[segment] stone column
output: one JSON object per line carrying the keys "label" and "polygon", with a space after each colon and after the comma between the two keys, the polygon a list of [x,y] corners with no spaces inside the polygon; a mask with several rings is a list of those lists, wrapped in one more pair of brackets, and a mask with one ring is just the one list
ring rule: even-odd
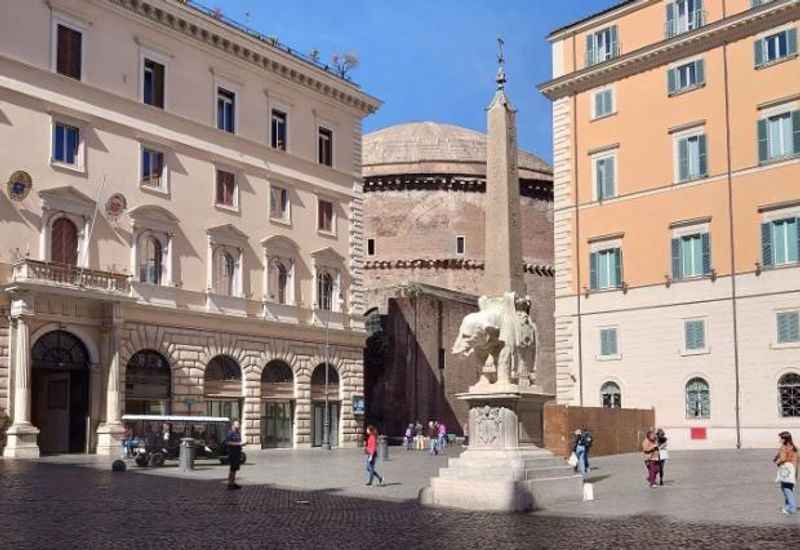
{"label": "stone column", "polygon": [[125,430],[121,422],[120,384],[120,332],[123,321],[120,304],[112,304],[111,309],[110,321],[106,325],[103,332],[104,344],[107,351],[105,359],[108,371],[106,393],[106,419],[98,428],[97,454],[104,455],[110,455],[119,452],[122,438]]}
{"label": "stone column", "polygon": [[39,454],[37,439],[40,430],[31,424],[31,383],[32,373],[30,341],[30,318],[34,312],[34,303],[33,296],[28,294],[14,296],[11,306],[11,313],[12,321],[15,325],[14,354],[14,366],[13,422],[7,433],[7,444],[4,450],[4,456],[12,458],[37,458]]}

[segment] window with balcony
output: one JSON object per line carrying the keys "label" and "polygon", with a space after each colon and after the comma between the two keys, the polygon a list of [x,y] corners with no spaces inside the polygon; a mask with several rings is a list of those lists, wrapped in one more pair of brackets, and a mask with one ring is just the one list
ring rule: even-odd
{"label": "window with balcony", "polygon": [[279,221],[289,223],[291,219],[289,194],[288,189],[274,185],[271,185],[270,190],[270,218]]}
{"label": "window with balcony", "polygon": [[758,144],[759,162],[764,163],[800,155],[800,110],[789,112],[785,112],[764,118],[758,121]]}
{"label": "window with balcony", "polygon": [[283,259],[273,258],[270,264],[269,287],[271,300],[278,304],[286,305],[291,303],[290,281],[291,275],[291,268],[287,266],[287,262]]}
{"label": "window with balcony", "polygon": [[163,269],[163,248],[159,239],[152,235],[145,235],[142,240],[139,251],[140,255],[139,260],[139,281],[145,283],[156,285],[160,285],[162,281]]}
{"label": "window with balcony", "polygon": [[754,43],[754,48],[755,64],[756,68],[760,68],[790,57],[796,56],[798,51],[797,40],[797,28],[791,28],[757,39]]}
{"label": "window with balcony", "polygon": [[699,28],[705,24],[705,14],[702,0],[676,0],[667,4],[666,38],[669,38]]}
{"label": "window with balcony", "polygon": [[53,125],[52,150],[51,162],[78,168],[80,164],[81,148],[81,132],[79,128],[66,123],[56,121]]}
{"label": "window with balcony", "polygon": [[218,86],[217,95],[217,125],[218,129],[231,133],[235,133],[236,101],[236,94],[233,92]]}
{"label": "window with balcony", "polygon": [[796,311],[780,312],[776,314],[777,336],[777,344],[783,344],[800,343],[800,312]]}
{"label": "window with balcony", "polygon": [[677,170],[676,179],[677,183],[683,183],[708,176],[706,135],[702,134],[695,134],[677,138],[676,150],[677,156],[676,162]]}
{"label": "window with balcony", "polygon": [[164,153],[148,147],[143,146],[141,150],[141,186],[148,189],[152,189],[162,191],[166,191],[166,173],[164,161]]}
{"label": "window with balcony", "polygon": [[332,202],[322,199],[318,199],[318,230],[324,233],[333,234],[335,230],[334,210]]}
{"label": "window with balcony", "polygon": [[767,222],[762,224],[762,258],[764,266],[778,266],[796,264],[800,255],[800,245],[798,227],[798,217],[789,217]]}
{"label": "window with balcony", "polygon": [[592,118],[595,119],[608,116],[614,113],[614,94],[612,88],[605,88],[595,92],[594,91],[592,105]]}
{"label": "window with balcony", "polygon": [[214,286],[215,293],[222,296],[238,296],[237,281],[238,277],[237,273],[239,266],[234,252],[221,248],[216,252],[214,270],[215,275]]}
{"label": "window with balcony", "polygon": [[671,242],[672,268],[672,279],[679,280],[711,275],[711,260],[710,237],[709,233],[703,232],[673,238]]}
{"label": "window with balcony", "polygon": [[323,270],[317,274],[317,296],[318,300],[317,305],[318,309],[326,311],[333,311],[334,297],[334,278],[332,274],[327,271]]}
{"label": "window with balcony", "polygon": [[56,25],[56,69],[58,73],[78,80],[82,79],[82,44],[83,34],[78,29],[60,23]]}
{"label": "window with balcony", "polygon": [[686,91],[701,87],[705,84],[704,60],[700,59],[677,66],[668,70],[668,92],[670,96],[679,94]]}
{"label": "window with balcony", "polygon": [[276,109],[272,109],[271,114],[271,148],[282,151],[286,151],[287,149],[288,121],[286,112]]}
{"label": "window with balcony", "polygon": [[320,164],[327,166],[333,166],[333,131],[324,127],[318,127],[318,160]]}
{"label": "window with balcony", "polygon": [[216,205],[232,208],[238,208],[238,193],[235,174],[223,170],[217,169],[216,174]]}
{"label": "window with balcony", "polygon": [[614,247],[596,251],[590,254],[590,290],[599,290],[619,288],[622,286],[622,250],[618,247]]}
{"label": "window with balcony", "polygon": [[142,99],[145,104],[163,109],[165,104],[164,100],[165,80],[165,65],[145,57],[143,65],[143,92]]}
{"label": "window with balcony", "polygon": [[586,36],[586,67],[591,66],[619,56],[619,48],[617,26],[614,25],[589,34]]}

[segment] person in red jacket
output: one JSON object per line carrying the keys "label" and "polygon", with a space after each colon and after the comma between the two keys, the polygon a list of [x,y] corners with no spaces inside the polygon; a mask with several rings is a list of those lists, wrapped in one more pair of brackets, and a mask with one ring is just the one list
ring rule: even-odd
{"label": "person in red jacket", "polygon": [[379,475],[375,468],[375,465],[377,457],[377,449],[378,437],[376,428],[373,425],[368,426],[366,431],[365,452],[367,456],[366,467],[369,477],[366,485],[371,486],[374,478],[377,477],[379,486],[383,486],[384,482],[383,477]]}

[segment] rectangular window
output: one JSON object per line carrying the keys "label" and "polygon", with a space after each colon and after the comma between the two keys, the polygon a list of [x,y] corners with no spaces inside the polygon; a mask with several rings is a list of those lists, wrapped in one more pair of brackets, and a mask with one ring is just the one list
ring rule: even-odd
{"label": "rectangular window", "polygon": [[586,67],[591,66],[619,56],[619,49],[617,27],[618,26],[614,25],[587,35],[586,40],[587,49],[586,50]]}
{"label": "rectangular window", "polygon": [[606,89],[595,92],[593,99],[593,118],[598,118],[612,114],[614,110],[613,101],[613,91],[610,87]]}
{"label": "rectangular window", "polygon": [[610,249],[601,250],[590,254],[590,289],[597,290],[616,288],[621,287],[622,283],[621,273],[622,269],[622,253],[620,248],[608,248]]}
{"label": "rectangular window", "polygon": [[318,230],[323,232],[330,233],[334,233],[333,220],[333,203],[327,200],[319,199],[318,202]]}
{"label": "rectangular window", "polygon": [[164,157],[162,152],[143,147],[142,150],[142,178],[141,182],[142,186],[150,188],[163,189]]}
{"label": "rectangular window", "polygon": [[677,280],[710,275],[711,269],[710,235],[706,232],[672,238],[672,278]]}
{"label": "rectangular window", "polygon": [[797,263],[800,256],[800,247],[798,227],[798,219],[793,217],[773,221],[762,224],[762,254],[764,266],[784,265]]}
{"label": "rectangular window", "polygon": [[145,58],[144,63],[143,86],[143,101],[145,104],[164,109],[165,65]]}
{"label": "rectangular window", "polygon": [[787,112],[768,117],[758,121],[758,145],[760,162],[766,162],[800,155],[800,110]]}
{"label": "rectangular window", "polygon": [[754,43],[755,66],[758,68],[791,56],[797,55],[797,28],[790,28],[768,36],[758,39]]}
{"label": "rectangular window", "polygon": [[667,5],[667,11],[666,36],[668,38],[699,28],[705,24],[705,14],[702,0],[676,0]]}
{"label": "rectangular window", "polygon": [[705,82],[704,59],[700,59],[672,68],[668,70],[668,94],[672,95],[702,86]]}
{"label": "rectangular window", "polygon": [[800,342],[800,313],[796,312],[782,312],[777,314],[777,343],[795,343]]}
{"label": "rectangular window", "polygon": [[678,158],[678,182],[685,182],[701,178],[707,176],[707,151],[706,136],[702,134],[678,138],[677,146]]}
{"label": "rectangular window", "polygon": [[73,166],[77,166],[79,153],[80,141],[80,129],[63,123],[55,123],[53,128],[52,151],[52,161]]}
{"label": "rectangular window", "polygon": [[617,328],[606,328],[600,330],[600,355],[604,357],[614,356],[618,356],[617,333]]}
{"label": "rectangular window", "polygon": [[594,172],[597,200],[601,200],[612,198],[616,196],[616,183],[615,156],[608,156],[594,159]]}
{"label": "rectangular window", "polygon": [[82,33],[76,30],[61,24],[57,24],[57,35],[56,68],[58,73],[81,81],[82,73]]}
{"label": "rectangular window", "polygon": [[290,215],[289,194],[287,189],[273,185],[270,189],[270,217],[274,219],[285,221],[289,221]]}
{"label": "rectangular window", "polygon": [[217,105],[217,125],[218,129],[231,133],[235,133],[235,93],[220,87],[218,88]]}
{"label": "rectangular window", "polygon": [[375,254],[375,238],[371,238],[367,240],[367,255],[370,256],[374,256]]}
{"label": "rectangular window", "polygon": [[216,188],[216,204],[231,207],[236,207],[236,181],[235,174],[217,169]]}
{"label": "rectangular window", "polygon": [[457,236],[456,239],[456,254],[459,255],[464,255],[465,253],[465,237],[463,236]]}
{"label": "rectangular window", "polygon": [[323,127],[319,127],[318,132],[318,159],[320,164],[327,166],[333,166],[333,134],[332,130]]}
{"label": "rectangular window", "polygon": [[705,320],[690,320],[684,322],[685,340],[685,349],[688,351],[695,351],[704,350],[706,347],[705,324]]}
{"label": "rectangular window", "polygon": [[278,150],[283,151],[287,151],[287,114],[274,108],[271,113],[271,147]]}

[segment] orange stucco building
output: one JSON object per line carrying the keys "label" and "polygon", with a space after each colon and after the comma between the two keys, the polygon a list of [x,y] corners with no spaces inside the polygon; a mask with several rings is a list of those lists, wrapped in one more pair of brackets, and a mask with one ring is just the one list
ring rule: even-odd
{"label": "orange stucco building", "polygon": [[558,401],[569,404],[656,408],[656,422],[671,433],[673,445],[686,448],[773,445],[778,430],[800,427],[800,244],[800,69],[797,34],[800,23],[800,0],[629,0],[552,32],[553,78],[539,88],[554,104],[554,201],[556,288],[556,349]]}

